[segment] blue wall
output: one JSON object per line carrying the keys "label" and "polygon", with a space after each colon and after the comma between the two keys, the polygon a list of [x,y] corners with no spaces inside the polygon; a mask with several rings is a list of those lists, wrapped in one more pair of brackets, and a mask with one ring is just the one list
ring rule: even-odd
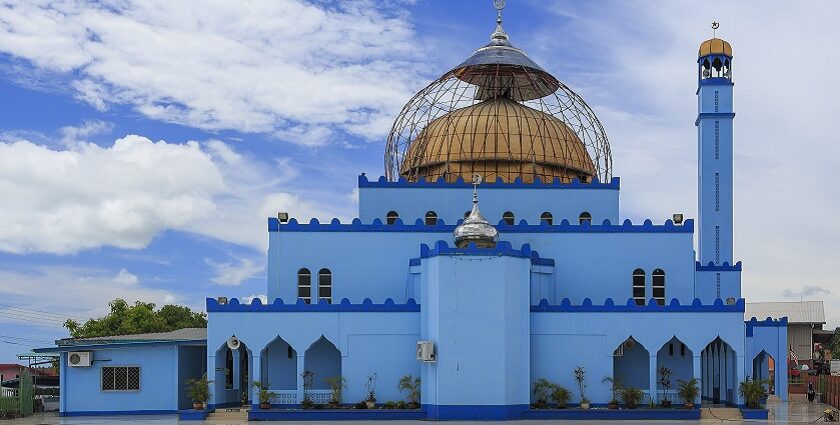
{"label": "blue wall", "polygon": [[188,409],[192,408],[192,400],[188,397],[186,381],[189,379],[196,379],[201,377],[207,372],[206,361],[206,346],[190,346],[184,345],[182,346],[177,346],[178,352],[178,392],[179,398],[178,405],[178,409]]}

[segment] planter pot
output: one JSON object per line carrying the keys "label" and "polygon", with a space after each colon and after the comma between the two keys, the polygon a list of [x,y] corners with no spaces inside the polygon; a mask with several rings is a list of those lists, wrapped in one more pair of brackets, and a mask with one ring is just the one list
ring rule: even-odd
{"label": "planter pot", "polygon": [[375,407],[375,401],[366,400],[365,402],[367,409],[374,409]]}
{"label": "planter pot", "polygon": [[581,403],[580,404],[580,408],[583,409],[589,409],[590,407],[590,402],[583,402]]}
{"label": "planter pot", "polygon": [[410,402],[409,404],[408,402],[408,409],[417,409],[420,407],[419,403],[414,402]]}
{"label": "planter pot", "polygon": [[694,409],[694,403],[692,402],[687,402],[689,403],[685,403],[685,407],[688,409]]}
{"label": "planter pot", "polygon": [[614,402],[610,402],[608,405],[608,408],[611,409],[618,409],[618,403]]}
{"label": "planter pot", "polygon": [[203,402],[194,402],[193,405],[193,409],[196,410],[202,410],[204,409],[204,405]]}
{"label": "planter pot", "polygon": [[539,409],[543,409],[547,408],[547,403],[545,402],[539,402],[535,403],[535,408]]}
{"label": "planter pot", "polygon": [[561,405],[560,402],[557,406],[558,409],[565,409],[567,407],[566,403],[562,403]]}
{"label": "planter pot", "polygon": [[271,404],[269,403],[260,403],[260,409],[269,409],[271,408]]}

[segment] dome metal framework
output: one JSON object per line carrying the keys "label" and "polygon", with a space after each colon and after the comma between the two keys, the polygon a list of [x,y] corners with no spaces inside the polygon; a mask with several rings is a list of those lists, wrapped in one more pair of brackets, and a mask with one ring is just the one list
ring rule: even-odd
{"label": "dome metal framework", "polygon": [[595,178],[603,182],[612,178],[612,159],[607,135],[596,115],[581,97],[534,62],[522,51],[511,44],[499,18],[490,43],[479,49],[463,62],[418,92],[404,107],[393,124],[388,139],[385,156],[385,173],[389,182],[404,178],[410,181],[444,179],[451,182],[460,178],[468,182],[474,174],[481,174],[485,180],[511,182],[518,178],[525,182],[558,180],[568,182],[575,178],[587,182]]}

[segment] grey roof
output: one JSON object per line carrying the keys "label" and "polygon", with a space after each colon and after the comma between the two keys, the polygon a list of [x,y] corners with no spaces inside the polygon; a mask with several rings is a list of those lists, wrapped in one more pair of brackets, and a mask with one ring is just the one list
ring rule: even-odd
{"label": "grey roof", "polygon": [[823,301],[802,301],[800,302],[762,302],[746,303],[744,316],[746,321],[755,316],[759,320],[763,320],[768,317],[775,318],[788,317],[788,323],[813,324],[826,324]]}
{"label": "grey roof", "polygon": [[77,339],[67,338],[56,341],[58,346],[75,345],[102,344],[128,342],[146,342],[169,341],[189,341],[206,340],[207,336],[207,328],[183,328],[174,331],[157,333],[150,333],[127,335],[123,335],[102,337],[82,338]]}

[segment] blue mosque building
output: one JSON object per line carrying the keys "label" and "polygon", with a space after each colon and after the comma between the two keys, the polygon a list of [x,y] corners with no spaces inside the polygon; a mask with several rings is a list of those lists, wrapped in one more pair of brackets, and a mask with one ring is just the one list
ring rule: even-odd
{"label": "blue mosque building", "polygon": [[[742,265],[735,255],[733,217],[733,52],[730,43],[715,37],[701,44],[697,61],[697,115],[698,147],[698,217],[656,217],[636,223],[623,219],[620,210],[620,178],[612,175],[613,161],[605,129],[585,101],[514,45],[502,26],[501,13],[489,43],[416,94],[396,118],[386,147],[384,177],[358,175],[359,213],[351,222],[300,221],[283,213],[268,219],[267,301],[207,298],[208,329],[121,339],[68,341],[43,351],[61,352],[62,414],[163,413],[190,408],[182,380],[206,373],[211,381],[209,409],[251,404],[251,419],[279,418],[299,407],[305,397],[317,404],[330,402],[329,377],[345,378],[344,403],[355,404],[374,391],[377,404],[406,398],[396,384],[405,375],[421,378],[420,408],[411,412],[416,419],[527,419],[535,382],[543,377],[572,391],[572,407],[588,400],[593,407],[605,406],[613,397],[605,376],[642,390],[647,401],[678,400],[658,384],[658,368],[670,368],[673,381],[698,378],[702,394],[695,402],[743,406],[737,385],[751,377],[768,378],[770,357],[782,364],[787,356],[786,319],[761,318],[744,321],[745,302],[741,290]],[[106,391],[103,381],[124,372],[133,387],[125,391]],[[255,380],[270,388],[272,409],[260,410]],[[70,367],[69,353],[88,352],[92,359],[90,367]],[[585,394],[580,394],[573,370],[585,370]],[[785,369],[775,367],[775,382],[786,383]],[[775,387],[776,396],[787,399],[784,384]],[[109,371],[106,367],[137,368]]]}

